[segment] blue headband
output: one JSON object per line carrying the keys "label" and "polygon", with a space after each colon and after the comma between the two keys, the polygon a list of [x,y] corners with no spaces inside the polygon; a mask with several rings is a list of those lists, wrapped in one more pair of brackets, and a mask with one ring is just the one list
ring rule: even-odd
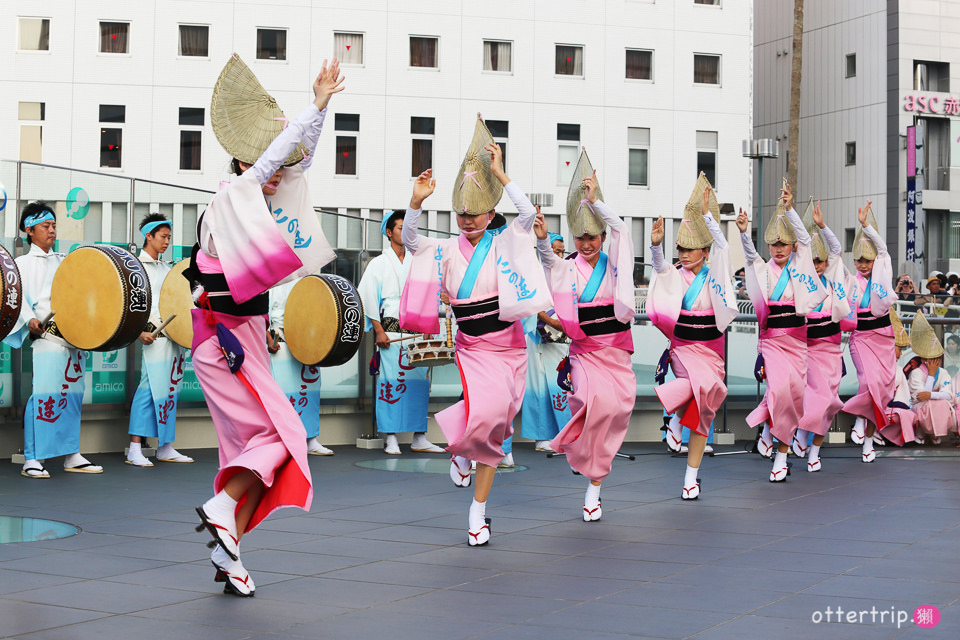
{"label": "blue headband", "polygon": [[380,227],[381,236],[382,235],[386,236],[387,229],[387,225],[389,221],[390,215],[388,215],[383,218]]}
{"label": "blue headband", "polygon": [[54,214],[50,210],[46,209],[38,213],[27,217],[24,221],[24,228],[32,227],[46,221],[55,221],[56,219]]}
{"label": "blue headband", "polygon": [[564,242],[564,239],[562,235],[553,233],[549,233],[549,240],[551,245],[555,242],[557,241]]}
{"label": "blue headband", "polygon": [[161,226],[169,226],[172,232],[172,225],[170,221],[166,220],[158,220],[146,224],[141,227],[140,230],[145,239],[147,234],[153,232],[157,228]]}

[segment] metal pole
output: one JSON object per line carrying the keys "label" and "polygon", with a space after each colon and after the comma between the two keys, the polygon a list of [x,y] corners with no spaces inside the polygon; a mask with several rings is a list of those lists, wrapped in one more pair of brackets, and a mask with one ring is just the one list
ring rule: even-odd
{"label": "metal pole", "polygon": [[757,232],[757,247],[758,255],[763,259],[763,244],[762,240],[763,236],[763,230],[762,197],[762,186],[763,182],[762,178],[763,156],[758,159],[758,180],[759,184],[758,197]]}

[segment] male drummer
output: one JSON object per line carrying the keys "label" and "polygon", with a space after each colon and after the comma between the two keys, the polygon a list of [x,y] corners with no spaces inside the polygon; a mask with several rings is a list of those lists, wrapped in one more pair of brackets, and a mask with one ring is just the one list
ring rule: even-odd
{"label": "male drummer", "polygon": [[296,279],[290,282],[269,289],[269,325],[266,338],[270,359],[271,371],[275,380],[299,415],[304,427],[307,440],[307,453],[311,455],[326,456],[334,456],[334,451],[319,443],[320,415],[319,411],[320,403],[321,376],[319,367],[304,364],[296,360],[291,353],[285,341],[284,328],[284,316],[288,297],[294,286],[302,279]]}
{"label": "male drummer", "polygon": [[52,208],[42,201],[28,203],[21,212],[19,228],[27,234],[28,253],[16,259],[23,284],[23,302],[21,314],[13,330],[4,341],[14,348],[21,348],[28,337],[32,343],[33,376],[32,393],[24,410],[24,464],[20,475],[38,480],[51,477],[42,463],[51,458],[65,456],[63,466],[66,472],[97,474],[102,473],[102,467],[93,464],[79,453],[81,407],[84,389],[85,353],[71,346],[59,335],[54,322],[42,323],[51,315],[51,293],[54,275],[65,256],[52,250],[56,240],[56,217]]}
{"label": "male drummer", "polygon": [[410,451],[425,453],[444,453],[442,449],[426,439],[429,389],[426,367],[412,367],[408,365],[405,343],[401,341],[390,342],[403,337],[410,337],[411,333],[402,331],[398,321],[400,301],[410,264],[401,236],[405,211],[394,211],[385,215],[380,230],[390,243],[381,254],[369,262],[358,286],[366,318],[366,331],[373,330],[379,353],[379,379],[377,388],[376,415],[378,433],[386,434],[385,453],[391,455],[401,455],[397,433],[414,432]]}
{"label": "male drummer", "polygon": [[152,295],[151,319],[138,338],[143,345],[141,379],[132,402],[129,426],[130,441],[126,463],[134,466],[149,467],[154,465],[142,453],[142,442],[148,437],[158,438],[157,460],[165,462],[178,463],[192,463],[193,459],[176,451],[172,444],[175,438],[176,410],[183,376],[185,349],[163,334],[155,332],[166,318],[160,318],[159,307],[160,294],[164,280],[171,270],[171,263],[159,260],[171,243],[172,223],[160,213],[151,213],[142,219],[139,228],[145,240],[139,257],[149,278]]}

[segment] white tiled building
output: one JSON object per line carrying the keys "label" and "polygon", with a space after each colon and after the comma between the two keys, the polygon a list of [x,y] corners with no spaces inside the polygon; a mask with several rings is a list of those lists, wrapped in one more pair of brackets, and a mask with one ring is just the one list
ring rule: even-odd
{"label": "white tiled building", "polygon": [[[609,204],[631,221],[635,237],[649,234],[649,219],[661,214],[678,218],[700,167],[712,173],[720,200],[750,209],[751,162],[741,156],[741,140],[750,137],[753,77],[752,2],[743,0],[491,0],[487,2],[358,0],[347,3],[318,0],[292,0],[283,3],[213,0],[113,3],[85,0],[11,1],[0,4],[0,22],[8,30],[0,46],[0,156],[209,189],[227,176],[228,159],[213,136],[209,120],[210,92],[223,65],[234,50],[246,61],[291,118],[310,100],[310,85],[324,58],[341,57],[347,90],[333,99],[310,178],[316,206],[380,217],[382,210],[406,206],[417,165],[434,166],[439,190],[428,202],[430,227],[451,229],[449,194],[478,111],[507,148],[507,171],[529,193],[552,193],[551,226],[560,230],[569,174],[581,147],[587,147]],[[648,242],[636,240],[638,256]]]}

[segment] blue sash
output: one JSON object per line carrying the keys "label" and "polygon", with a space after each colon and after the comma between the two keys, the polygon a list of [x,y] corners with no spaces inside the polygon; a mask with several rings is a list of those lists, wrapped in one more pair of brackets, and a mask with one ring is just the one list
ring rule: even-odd
{"label": "blue sash", "polygon": [[463,279],[457,293],[457,300],[463,300],[470,297],[483,264],[492,245],[493,237],[489,232],[485,232],[476,246]]}
{"label": "blue sash", "polygon": [[872,277],[867,280],[865,289],[862,300],[859,305],[859,309],[868,309],[870,306],[871,291]]}
{"label": "blue sash", "polygon": [[684,295],[682,301],[682,310],[686,311],[690,311],[694,303],[699,296],[706,281],[709,271],[709,267],[704,264]]}
{"label": "blue sash", "polygon": [[[830,289],[827,284],[825,277],[821,274],[820,279],[822,283],[829,293]],[[814,309],[814,312],[821,312],[825,302],[826,298]]]}
{"label": "blue sash", "polygon": [[770,298],[770,302],[779,302],[789,281],[789,267],[793,257],[791,257],[784,266],[775,288]]}
{"label": "blue sash", "polygon": [[602,281],[606,272],[608,258],[606,253],[601,252],[590,278],[585,286],[582,294],[579,299],[579,302],[588,303],[593,301],[599,290]]}

